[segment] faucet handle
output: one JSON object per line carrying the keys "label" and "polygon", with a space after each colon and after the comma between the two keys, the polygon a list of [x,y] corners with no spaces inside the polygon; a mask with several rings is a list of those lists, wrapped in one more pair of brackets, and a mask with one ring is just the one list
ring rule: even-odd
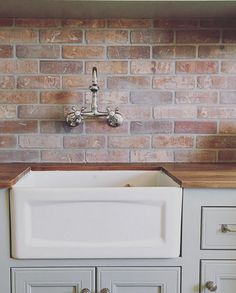
{"label": "faucet handle", "polygon": [[111,110],[108,106],[107,109],[107,114],[108,112],[107,120],[107,124],[112,127],[116,127],[120,126],[123,122],[123,118],[121,114],[118,112],[118,108],[115,109],[115,111]]}
{"label": "faucet handle", "polygon": [[74,105],[72,108],[72,111],[67,114],[66,118],[66,122],[69,126],[74,127],[78,125],[82,122],[83,118],[82,113],[84,109],[84,107],[82,107],[79,111]]}

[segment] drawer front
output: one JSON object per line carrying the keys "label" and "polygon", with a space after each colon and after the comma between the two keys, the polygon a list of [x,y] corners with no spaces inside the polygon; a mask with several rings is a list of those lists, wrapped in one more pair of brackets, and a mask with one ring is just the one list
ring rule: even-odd
{"label": "drawer front", "polygon": [[225,250],[230,249],[236,249],[236,207],[202,207],[202,234],[201,249],[223,249]]}

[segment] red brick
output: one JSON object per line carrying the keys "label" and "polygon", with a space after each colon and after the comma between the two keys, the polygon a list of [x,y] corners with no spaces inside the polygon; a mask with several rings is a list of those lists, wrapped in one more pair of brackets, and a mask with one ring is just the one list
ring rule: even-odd
{"label": "red brick", "polygon": [[236,43],[236,30],[227,30],[223,31],[223,33],[222,42],[227,43]]}
{"label": "red brick", "polygon": [[131,152],[131,162],[172,162],[174,161],[173,151],[159,150],[134,150],[132,151]]}
{"label": "red brick", "polygon": [[37,92],[29,91],[0,91],[0,104],[32,104],[37,103],[38,99],[38,95]]}
{"label": "red brick", "polygon": [[108,27],[111,28],[125,28],[129,29],[134,28],[148,28],[152,27],[152,20],[150,19],[111,19],[109,20],[108,21]]}
{"label": "red brick", "polygon": [[209,150],[203,151],[199,151],[191,150],[193,151],[187,150],[177,150],[179,151],[175,151],[175,162],[215,162],[216,160],[216,152],[214,151],[207,151]]}
{"label": "red brick", "polygon": [[157,119],[188,119],[193,118],[193,120],[196,116],[196,109],[194,106],[176,105],[172,106],[168,105],[169,106],[162,106],[162,105],[154,108],[154,118]]}
{"label": "red brick", "polygon": [[168,121],[131,121],[130,126],[130,130],[131,134],[145,134],[166,133],[171,133],[173,128],[173,126],[172,122]]}
{"label": "red brick", "polygon": [[[98,92],[98,98],[99,104],[105,104],[107,107],[107,104],[117,105],[122,104],[127,104],[129,100],[129,92],[127,91],[120,91],[114,90],[116,91],[103,91]],[[85,100],[86,104],[91,104],[91,92],[86,92],[85,96]]]}
{"label": "red brick", "polygon": [[149,148],[150,146],[150,137],[148,136],[111,136],[109,137],[108,146],[111,148]]}
{"label": "red brick", "polygon": [[131,31],[131,43],[144,44],[152,44],[169,43],[173,43],[174,37],[173,31],[163,30],[151,29],[147,29],[149,30],[139,30]]}
{"label": "red brick", "polygon": [[0,153],[0,159],[1,163],[8,162],[10,163],[15,162],[35,162],[39,161],[39,155],[38,151],[34,150],[1,150]]}
{"label": "red brick", "polygon": [[44,59],[50,58],[54,58],[52,59],[59,58],[60,56],[60,47],[57,45],[17,45],[16,48],[16,56],[20,58],[46,58]]}
{"label": "red brick", "polygon": [[40,61],[40,71],[41,73],[56,74],[77,74],[82,73],[83,69],[83,65],[82,61]]}
{"label": "red brick", "polygon": [[235,74],[236,72],[236,61],[232,61],[232,60],[230,61],[223,61],[221,65],[221,72],[226,73]]}
{"label": "red brick", "polygon": [[11,29],[2,29],[0,32],[0,42],[6,44],[18,43],[22,43],[37,42],[38,35],[36,30],[30,29],[14,29],[14,30],[10,28]]}
{"label": "red brick", "polygon": [[42,91],[40,95],[40,102],[43,104],[82,104],[83,102],[83,93],[79,92],[65,91]]}
{"label": "red brick", "polygon": [[86,62],[86,73],[91,73],[94,66],[98,68],[99,70],[99,74],[127,74],[128,72],[128,61],[100,61],[92,62],[94,61],[90,61]]}
{"label": "red brick", "polygon": [[216,122],[200,121],[176,121],[175,124],[175,133],[179,133],[206,134],[213,134],[217,132],[217,124]]}
{"label": "red brick", "polygon": [[205,89],[236,89],[236,76],[201,76],[197,78],[197,84],[198,88]]}
{"label": "red brick", "polygon": [[[138,105],[132,104],[134,105],[119,105],[119,110],[122,114],[125,120],[133,120],[140,119],[140,115],[144,120],[153,118],[152,117],[152,107],[150,106],[142,105]],[[114,107],[115,106],[111,107],[114,108]]]}
{"label": "red brick", "polygon": [[196,48],[197,47],[188,45],[184,46],[178,45],[180,46],[172,46],[168,45],[170,46],[153,46],[153,58],[165,58],[163,59],[169,58],[167,59],[179,58],[183,59],[194,58],[196,57]]}
{"label": "red brick", "polygon": [[108,52],[108,58],[113,59],[146,59],[150,58],[150,47],[146,46],[111,46],[107,48]]}
{"label": "red brick", "polygon": [[198,56],[201,58],[236,58],[236,45],[230,45],[232,46],[226,45],[214,45],[210,46],[199,46],[199,51]]}
{"label": "red brick", "polygon": [[225,92],[221,92],[220,95],[220,103],[223,104],[236,104],[236,91],[231,91],[233,92],[227,91]]}
{"label": "red brick", "polygon": [[200,20],[200,26],[202,27],[221,28],[225,28],[236,27],[236,23],[235,18],[231,18],[227,17],[223,18],[216,17],[218,18],[207,18]]}
{"label": "red brick", "polygon": [[[75,88],[82,89],[88,89],[91,84],[91,76],[89,75],[77,75],[71,76],[63,76],[62,81],[64,90],[65,89],[77,89]],[[100,89],[104,87],[104,79],[102,79],[100,78],[98,82],[99,84]]]}
{"label": "red brick", "polygon": [[0,89],[11,89],[15,87],[15,80],[14,76],[0,76]]}
{"label": "red brick", "polygon": [[231,163],[236,161],[236,150],[226,150],[228,151],[223,150],[221,151],[219,151],[218,156],[218,161],[221,162],[229,162]]}
{"label": "red brick", "polygon": [[44,19],[36,18],[19,18],[15,20],[15,24],[16,26],[25,27],[53,27],[60,26],[61,24],[61,20],[57,19],[49,18],[51,19],[43,18]]}
{"label": "red brick", "polygon": [[172,94],[173,93],[164,91],[165,92],[159,91],[161,92],[153,91],[133,91],[135,92],[131,92],[131,97],[130,99],[131,103],[136,104],[149,104],[153,105],[166,104],[171,104],[173,100],[172,98]]}
{"label": "red brick", "polygon": [[218,62],[214,61],[177,61],[176,64],[176,72],[179,73],[201,74],[205,74],[210,73],[208,74],[218,73]]}
{"label": "red brick", "polygon": [[104,58],[105,54],[105,48],[101,46],[63,46],[63,58],[72,59],[93,59]]}
{"label": "red brick", "polygon": [[106,21],[103,19],[63,19],[62,22],[63,26],[77,27],[80,28],[104,28],[105,26]]}
{"label": "red brick", "polygon": [[128,42],[128,31],[124,30],[93,30],[89,31],[86,31],[85,36],[86,42],[90,44],[106,44],[113,43],[120,44],[124,44]]}
{"label": "red brick", "polygon": [[77,149],[89,149],[94,148],[98,149],[100,148],[104,148],[106,144],[106,141],[105,136],[96,136],[92,135],[94,136],[68,136],[64,137],[64,148]]}
{"label": "red brick", "polygon": [[10,135],[1,135],[0,138],[0,148],[11,148],[16,147],[16,145],[17,141],[16,136]]}
{"label": "red brick", "polygon": [[154,27],[161,28],[172,28],[177,29],[182,28],[186,29],[187,28],[196,28],[198,25],[198,20],[196,19],[189,19],[183,18],[185,19],[179,18],[175,19],[171,18],[160,18],[154,20]]}
{"label": "red brick", "polygon": [[87,150],[86,153],[86,162],[128,162],[129,160],[129,151],[127,150]]}
{"label": "red brick", "polygon": [[184,135],[182,136],[164,135],[160,135],[158,136],[154,136],[153,139],[153,147],[156,148],[160,147],[167,148],[188,148],[193,147],[194,141],[194,137],[192,136],[188,136]]}
{"label": "red brick", "polygon": [[165,61],[150,61],[144,60],[146,61],[131,61],[131,74],[167,74],[174,73],[174,64],[173,62]]}
{"label": "red brick", "polygon": [[9,121],[0,120],[0,133],[12,133],[10,134],[17,133],[36,133],[38,129],[37,126],[37,121],[29,120],[7,120]]}
{"label": "red brick", "polygon": [[235,119],[236,117],[236,108],[234,107],[219,107],[213,106],[215,107],[200,107],[198,110],[198,118],[211,119]]}
{"label": "red brick", "polygon": [[12,18],[1,18],[0,20],[0,24],[1,28],[3,26],[13,26],[14,22],[14,19]]}
{"label": "red brick", "polygon": [[220,121],[219,128],[219,132],[223,134],[236,134],[236,121],[235,121],[229,120],[231,121]]}
{"label": "red brick", "polygon": [[150,88],[151,84],[150,78],[146,76],[121,76],[117,77],[108,77],[107,80],[108,88],[113,89],[141,89]]}
{"label": "red brick", "polygon": [[44,162],[53,162],[72,163],[80,163],[85,161],[85,158],[84,151],[77,151],[79,150],[73,151],[55,150],[42,150],[41,153],[41,160]]}
{"label": "red brick", "polygon": [[17,114],[16,116],[16,106],[14,105],[0,105],[0,119],[12,119],[16,118]]}
{"label": "red brick", "polygon": [[0,59],[0,72],[2,73],[11,74],[26,73],[24,74],[38,73],[38,61],[32,60],[14,60]]}
{"label": "red brick", "polygon": [[210,149],[215,149],[236,148],[236,136],[224,136],[220,135],[222,136],[198,136],[196,142],[196,146],[197,148]]}
{"label": "red brick", "polygon": [[177,31],[176,34],[176,42],[179,43],[183,43],[187,44],[194,43],[198,44],[199,43],[215,43],[219,42],[220,38],[220,32],[217,30],[184,30],[182,31]]}
{"label": "red brick", "polygon": [[83,124],[78,125],[80,126],[75,127],[71,127],[66,124],[64,119],[61,121],[40,121],[40,132],[43,133],[50,133],[67,134],[65,133],[74,134],[78,134],[83,132]]}
{"label": "red brick", "polygon": [[47,89],[60,88],[60,77],[56,76],[19,76],[17,80],[17,88],[22,89]]}
{"label": "red brick", "polygon": [[218,100],[218,96],[217,92],[200,91],[200,92],[187,91],[181,92],[176,92],[175,100],[176,104],[216,104]]}
{"label": "red brick", "polygon": [[128,134],[128,123],[126,122],[122,122],[124,123],[120,126],[116,128],[111,127],[107,125],[106,121],[102,120],[98,120],[100,121],[86,121],[85,125],[85,132],[88,134],[113,134],[117,135],[118,134]]}
{"label": "red brick", "polygon": [[13,55],[13,47],[10,45],[0,45],[0,58],[11,58]]}
{"label": "red brick", "polygon": [[28,119],[62,119],[64,118],[64,114],[62,106],[54,106],[34,105],[21,105],[19,106],[18,107],[18,114],[19,118]]}
{"label": "red brick", "polygon": [[78,29],[62,28],[56,28],[58,29],[53,29],[41,30],[40,33],[40,42],[45,43],[82,43],[82,39],[83,35],[82,36],[82,31]]}
{"label": "red brick", "polygon": [[27,135],[19,136],[19,147],[24,148],[29,148],[44,149],[44,148],[48,149],[52,148],[54,149],[63,147],[62,146],[62,140],[60,136],[50,135],[44,135],[40,134],[42,135]]}
{"label": "red brick", "polygon": [[154,77],[153,80],[153,88],[160,89],[193,89],[195,86],[195,78],[191,76],[166,76],[168,77],[162,76],[164,77]]}

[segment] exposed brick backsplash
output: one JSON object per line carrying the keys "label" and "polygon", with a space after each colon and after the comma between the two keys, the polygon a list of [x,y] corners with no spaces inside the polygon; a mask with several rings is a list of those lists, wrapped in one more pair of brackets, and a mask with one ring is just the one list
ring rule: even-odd
{"label": "exposed brick backsplash", "polygon": [[[22,19],[1,18],[0,23],[0,162],[69,162],[73,163],[104,162],[236,162],[236,19],[169,19],[165,18],[151,19]],[[87,121],[75,128],[71,128],[65,124],[65,114],[73,105],[90,107],[91,95],[89,88],[91,81],[92,66],[97,66],[100,90],[98,94],[99,109],[104,110],[107,106],[118,107],[125,120],[122,126],[113,129],[103,121]]]}

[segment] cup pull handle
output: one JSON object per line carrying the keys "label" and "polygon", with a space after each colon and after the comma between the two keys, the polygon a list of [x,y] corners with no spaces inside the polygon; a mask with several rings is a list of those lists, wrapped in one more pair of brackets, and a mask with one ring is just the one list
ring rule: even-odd
{"label": "cup pull handle", "polygon": [[221,224],[221,232],[224,233],[231,232],[236,233],[236,229],[229,228],[227,224]]}

